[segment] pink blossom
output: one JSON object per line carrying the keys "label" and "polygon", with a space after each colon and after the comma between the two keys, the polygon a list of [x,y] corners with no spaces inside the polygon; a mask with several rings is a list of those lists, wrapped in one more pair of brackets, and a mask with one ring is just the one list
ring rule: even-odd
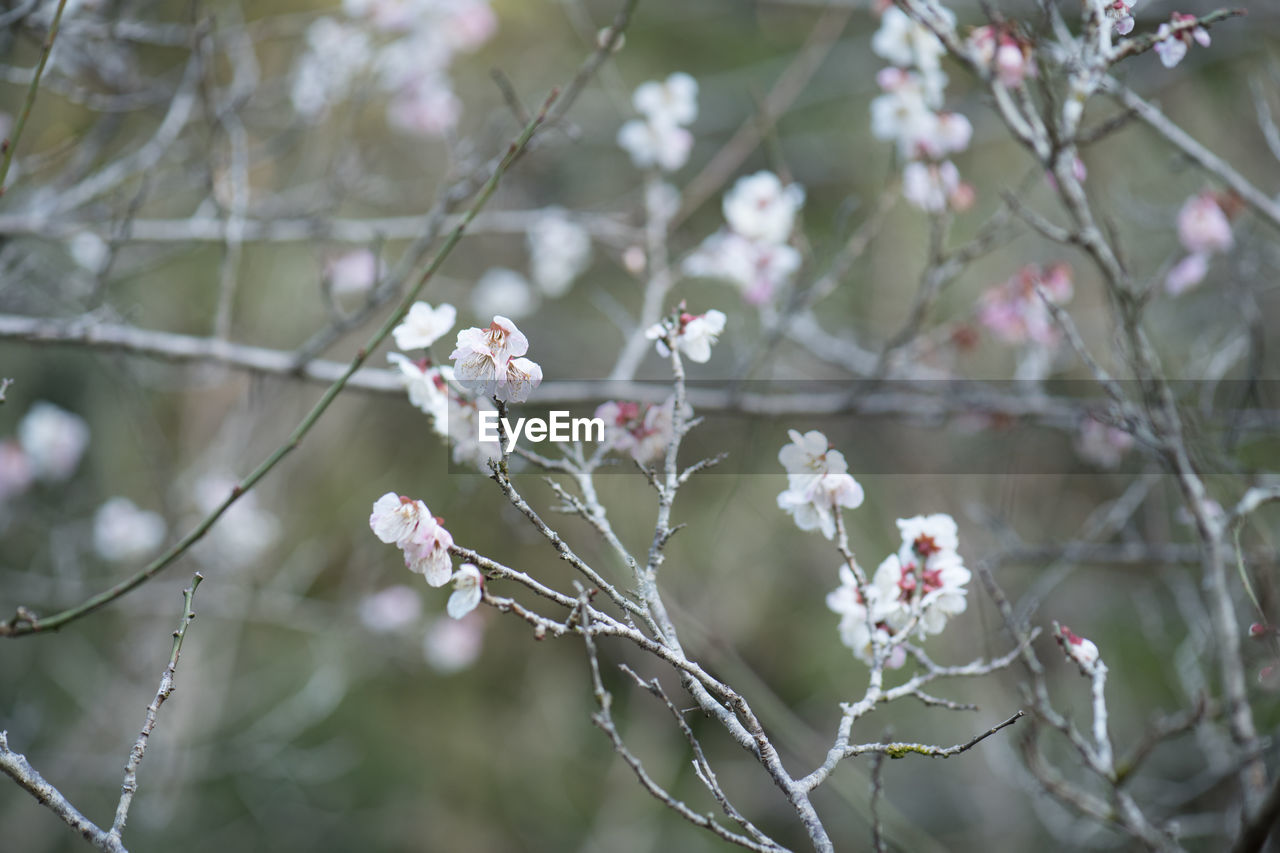
{"label": "pink blossom", "polygon": [[0,502],[24,493],[30,486],[34,480],[35,475],[29,460],[19,443],[14,440],[0,441]]}
{"label": "pink blossom", "polygon": [[1055,264],[1046,269],[1033,264],[1024,267],[1007,281],[987,290],[981,297],[978,313],[979,321],[1006,343],[1017,344],[1033,341],[1042,345],[1054,345],[1058,339],[1058,332],[1037,286],[1053,304],[1063,304],[1070,300],[1073,292],[1070,268],[1065,264]]}
{"label": "pink blossom", "polygon": [[[1210,46],[1211,39],[1207,30],[1200,26],[1184,26],[1197,20],[1196,16],[1174,12],[1169,23],[1161,24],[1156,35],[1159,40],[1154,48],[1164,66],[1170,68],[1176,66],[1185,56],[1192,41],[1204,47]],[[1182,24],[1184,27],[1175,32],[1174,27]]]}
{"label": "pink blossom", "polygon": [[1018,88],[1029,77],[1034,78],[1037,73],[1036,64],[1032,61],[1030,47],[1010,29],[988,25],[976,28],[970,36],[969,44],[983,66],[994,69],[996,78],[1007,88]]}
{"label": "pink blossom", "polygon": [[[635,461],[643,465],[652,465],[664,456],[673,434],[675,401],[673,395],[660,405],[644,404],[622,401],[609,401],[600,405],[593,414],[606,422],[606,440],[615,451],[630,454]],[[692,409],[686,406],[685,419],[692,417]]]}
{"label": "pink blossom", "polygon": [[436,518],[428,516],[416,528],[408,541],[401,544],[407,569],[415,573],[422,574],[430,586],[437,587],[445,585],[452,575],[452,562],[449,552],[454,543],[452,536]]}
{"label": "pink blossom", "polygon": [[1066,656],[1079,665],[1082,671],[1092,674],[1095,667],[1099,662],[1100,653],[1095,643],[1074,633],[1066,625],[1057,626],[1056,637]]}
{"label": "pink blossom", "polygon": [[1103,422],[1093,417],[1086,417],[1081,423],[1076,442],[1076,450],[1082,458],[1103,468],[1111,469],[1118,466],[1127,452],[1132,448],[1134,440],[1131,434],[1124,430]]}
{"label": "pink blossom", "polygon": [[1207,275],[1209,267],[1209,255],[1201,253],[1193,253],[1182,258],[1168,272],[1165,279],[1165,288],[1167,293],[1174,296],[1178,295],[1194,287],[1202,282]]}
{"label": "pink blossom", "polygon": [[482,649],[485,621],[481,613],[474,611],[461,619],[441,618],[434,622],[424,635],[423,652],[427,663],[438,672],[449,674],[468,668],[476,661]]}
{"label": "pink blossom", "polygon": [[358,608],[359,620],[368,630],[379,633],[399,631],[418,621],[421,615],[421,601],[418,592],[406,585],[398,584],[367,596],[360,601]]}
{"label": "pink blossom", "polygon": [[367,249],[357,249],[330,259],[324,265],[324,276],[334,294],[341,296],[365,294],[372,288],[386,268],[373,252]]}
{"label": "pink blossom", "polygon": [[1117,34],[1126,35],[1133,31],[1135,20],[1131,12],[1132,7],[1137,4],[1137,0],[1114,0],[1106,8],[1107,16],[1111,21]]}
{"label": "pink blossom", "polygon": [[1190,254],[1209,254],[1228,251],[1233,245],[1233,237],[1230,222],[1220,203],[1217,194],[1211,191],[1205,191],[1186,200],[1178,215],[1177,222],[1178,237],[1182,245]]}

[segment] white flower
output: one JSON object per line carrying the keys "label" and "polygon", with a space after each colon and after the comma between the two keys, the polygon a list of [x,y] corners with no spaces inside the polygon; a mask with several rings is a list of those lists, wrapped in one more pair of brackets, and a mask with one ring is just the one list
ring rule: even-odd
{"label": "white flower", "polygon": [[398,631],[418,621],[421,615],[421,602],[418,592],[406,585],[398,584],[387,588],[363,598],[358,607],[359,620],[368,630],[379,633],[386,633]]}
{"label": "white flower", "polygon": [[1187,27],[1176,32],[1172,29],[1176,25],[1187,25],[1197,20],[1194,15],[1174,12],[1169,23],[1161,24],[1156,34],[1159,40],[1154,48],[1164,66],[1170,68],[1176,66],[1185,56],[1192,40],[1204,47],[1210,46],[1211,38],[1207,30],[1200,26]]}
{"label": "white flower", "polygon": [[958,547],[958,529],[954,520],[949,514],[934,514],[927,516],[917,516],[907,519],[899,519],[897,522],[904,548],[927,555],[943,551],[955,551]]}
{"label": "white flower", "polygon": [[641,84],[635,91],[632,99],[635,109],[651,121],[679,125],[688,125],[696,119],[698,110],[697,104],[698,86],[697,81],[687,73],[675,72],[662,82],[652,81]]}
{"label": "white flower", "polygon": [[445,436],[452,446],[452,459],[457,464],[473,465],[483,471],[488,471],[488,462],[502,459],[501,441],[479,442],[479,411],[495,411],[493,404],[483,397],[471,401],[458,399],[450,394],[447,420],[434,422],[437,432]]}
{"label": "white flower", "polygon": [[1234,242],[1230,221],[1219,202],[1216,194],[1208,190],[1188,199],[1181,208],[1177,218],[1178,239],[1187,251],[1194,254],[1209,254],[1229,251]]}
{"label": "white flower", "polygon": [[[850,648],[859,659],[869,664],[873,663],[873,630],[875,643],[882,646],[890,642],[892,638],[886,621],[900,606],[896,600],[896,594],[885,597],[877,587],[870,585],[866,590],[872,612],[868,615],[868,608],[858,590],[855,576],[847,565],[840,565],[839,570],[841,585],[826,596],[827,607],[841,617],[838,628],[842,644]],[[885,663],[892,668],[900,667],[905,661],[905,651],[899,643],[891,651]]]}
{"label": "white flower", "polygon": [[778,176],[768,171],[762,171],[739,179],[723,199],[723,212],[729,227],[736,233],[750,240],[770,244],[781,244],[788,240],[794,227],[795,218],[805,199],[805,190],[798,184],[783,185]]}
{"label": "white flower", "polygon": [[688,161],[693,145],[693,136],[688,130],[668,121],[634,119],[624,123],[620,128],[617,137],[617,142],[630,156],[634,165],[642,169],[656,167],[667,172],[677,171]]}
{"label": "white flower", "polygon": [[518,402],[525,400],[542,379],[542,368],[530,359],[522,357],[528,349],[528,341],[511,320],[500,315],[495,317],[487,329],[471,328],[458,333],[455,351],[449,356],[455,363],[454,374],[458,382],[473,392],[485,396],[494,396],[503,401]]}
{"label": "white flower", "polygon": [[[434,425],[442,425],[447,422],[449,399],[448,381],[452,379],[452,370],[446,366],[438,367],[427,367],[425,362],[414,362],[401,353],[388,353],[388,360],[397,365],[411,404],[431,417]],[[444,426],[438,426],[442,431]]]}
{"label": "white flower", "polygon": [[456,309],[448,303],[442,304],[437,308],[433,308],[430,304],[420,301],[414,303],[402,322],[394,328],[392,333],[397,347],[402,350],[427,349],[437,340],[452,329],[456,321]]}
{"label": "white flower", "polygon": [[407,542],[401,543],[407,568],[414,573],[422,574],[429,585],[435,587],[443,586],[448,582],[452,574],[452,559],[448,551],[454,544],[451,534],[433,517],[428,513],[417,526]]}
{"label": "white flower", "polygon": [[81,231],[74,235],[68,242],[68,249],[72,258],[78,266],[90,273],[96,275],[102,272],[111,256],[111,250],[109,244],[96,233],[89,231]]}
{"label": "white flower", "polygon": [[[895,6],[890,6],[882,14],[880,27],[872,38],[872,48],[875,53],[897,66],[903,67],[916,66],[925,72],[939,67],[941,59],[946,52],[944,45],[927,27],[914,21],[908,14]],[[952,30],[955,25],[955,15],[944,7],[941,11]]]}
{"label": "white flower", "polygon": [[1136,4],[1137,0],[1113,0],[1106,8],[1108,17],[1113,23],[1116,33],[1120,35],[1126,35],[1133,31],[1135,20],[1131,12],[1132,7]]}
{"label": "white flower", "polygon": [[400,496],[389,491],[374,502],[369,522],[371,529],[382,542],[402,547],[412,541],[419,527],[423,525],[434,526],[435,522],[424,502]]}
{"label": "white flower", "polygon": [[[680,314],[675,331],[675,344],[692,362],[705,363],[710,359],[711,347],[716,343],[726,324],[726,316],[720,311],[713,309],[701,315]],[[646,329],[646,338],[656,341],[656,347],[660,356],[667,358],[672,354],[665,341],[670,327],[666,320]]]}
{"label": "white flower", "polygon": [[533,313],[538,307],[539,297],[520,273],[506,268],[496,267],[486,271],[471,290],[471,307],[475,314],[482,317],[498,314],[516,318],[523,318]]}
{"label": "white flower", "polygon": [[314,121],[320,119],[331,106],[345,98],[357,78],[367,67],[373,55],[372,45],[366,33],[359,28],[325,16],[311,23],[306,33],[306,50],[300,57],[294,70],[291,97],[294,109],[302,118]]}
{"label": "white flower", "polygon": [[817,529],[828,539],[833,539],[836,529],[834,513],[841,507],[856,508],[862,504],[864,497],[863,489],[852,476],[846,474],[826,473],[806,482],[801,486],[793,486],[777,495],[777,503],[780,509],[791,514],[798,527],[805,531]]}
{"label": "white flower", "polygon": [[687,276],[717,279],[731,283],[739,288],[745,301],[753,305],[767,304],[779,289],[787,283],[801,266],[802,257],[799,251],[787,244],[770,244],[755,242],[728,230],[721,230],[709,236],[681,265]]}
{"label": "white flower", "polygon": [[99,555],[109,561],[128,561],[140,559],[155,551],[163,541],[166,531],[166,525],[162,517],[157,513],[140,509],[125,497],[115,497],[110,499],[99,508],[94,517],[93,534],[94,547]]}
{"label": "white flower", "polygon": [[424,137],[442,137],[457,125],[462,113],[462,102],[453,91],[452,84],[446,76],[437,73],[424,75],[416,78],[402,87],[387,104],[387,119],[391,127],[404,132]]}
{"label": "white flower", "polygon": [[589,232],[558,208],[549,208],[533,222],[527,232],[531,277],[542,294],[551,298],[557,298],[566,294],[574,282],[590,264],[592,247]]}
{"label": "white flower", "polygon": [[455,619],[461,619],[476,608],[482,599],[482,594],[484,578],[476,566],[470,563],[464,563],[453,577],[454,585],[454,591],[449,598],[446,609],[449,616]]}
{"label": "white flower", "polygon": [[35,477],[44,481],[65,481],[74,473],[88,444],[90,433],[88,425],[81,417],[45,401],[37,401],[18,425],[17,436]]}
{"label": "white flower", "polygon": [[937,164],[914,161],[907,164],[903,169],[902,189],[903,197],[910,203],[926,212],[937,213],[943,212],[950,206],[961,207],[955,202],[965,197],[961,191],[963,187],[958,170],[950,160]]}
{"label": "white flower", "polygon": [[963,612],[967,606],[967,592],[965,586],[972,577],[957,551],[958,540],[955,522],[948,514],[937,514],[898,520],[902,543],[898,552],[884,559],[871,582],[884,602],[895,598],[900,606],[883,619],[895,632],[907,628],[913,618],[918,619],[913,630],[921,637],[942,632],[950,617]]}

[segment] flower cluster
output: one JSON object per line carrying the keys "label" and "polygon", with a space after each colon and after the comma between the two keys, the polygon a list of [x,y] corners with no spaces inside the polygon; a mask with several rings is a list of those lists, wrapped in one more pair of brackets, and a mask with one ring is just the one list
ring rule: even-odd
{"label": "flower cluster", "polygon": [[476,50],[491,38],[498,22],[488,0],[455,0],[446,4],[433,0],[343,0],[344,20],[325,16],[313,22],[306,33],[307,50],[299,57],[294,69],[291,97],[295,111],[306,120],[319,121],[331,107],[353,93],[358,83],[367,77],[389,96],[387,116],[390,126],[416,135],[441,136],[453,129],[461,114],[461,103],[454,93],[448,69],[458,55]]}
{"label": "flower cluster", "polygon": [[[605,441],[611,450],[628,454],[640,465],[652,465],[662,458],[673,437],[674,425],[675,397],[671,396],[661,405],[626,402],[608,401],[600,405],[593,415],[603,420],[606,426]],[[692,410],[686,403],[685,412],[686,420],[693,416]]]}
{"label": "flower cluster", "polygon": [[661,357],[668,358],[672,354],[667,342],[671,338],[676,348],[693,362],[704,363],[710,359],[711,349],[725,329],[727,318],[723,312],[713,309],[699,315],[694,315],[685,311],[682,303],[680,312],[673,317],[662,320],[646,330],[646,338],[656,341],[656,349]]}
{"label": "flower cluster", "polygon": [[1185,56],[1191,43],[1194,42],[1206,48],[1212,43],[1208,31],[1200,25],[1188,26],[1198,19],[1193,15],[1174,12],[1169,22],[1161,24],[1156,33],[1158,40],[1154,48],[1162,64],[1167,68],[1175,67]]}
{"label": "flower cluster", "polygon": [[1135,25],[1135,20],[1132,14],[1132,7],[1137,4],[1137,0],[1112,0],[1106,8],[1107,17],[1112,22],[1115,32],[1120,35],[1127,35],[1132,32]]}
{"label": "flower cluster", "polygon": [[1074,294],[1070,267],[1064,263],[1057,263],[1045,268],[1032,264],[1023,267],[1005,282],[989,289],[982,295],[978,311],[979,320],[1001,340],[1010,344],[1035,343],[1045,347],[1056,345],[1059,335],[1045,302],[1045,297],[1056,305],[1066,304]]}
{"label": "flower cluster", "polygon": [[798,184],[784,185],[778,176],[767,170],[739,179],[722,200],[726,226],[710,236],[683,262],[682,269],[686,275],[724,280],[737,286],[748,303],[755,305],[767,303],[778,289],[790,280],[801,264],[801,253],[789,244],[797,215],[805,200],[805,190]]}
{"label": "flower cluster", "polygon": [[375,501],[369,521],[371,529],[382,542],[395,545],[401,550],[408,570],[422,575],[431,587],[441,587],[453,580],[455,589],[448,602],[447,611],[453,618],[460,619],[476,607],[482,598],[483,577],[476,566],[466,562],[454,573],[450,551],[454,544],[452,536],[443,526],[442,520],[433,516],[424,502],[388,492]]}
{"label": "flower cluster", "polygon": [[1208,273],[1211,255],[1228,252],[1234,245],[1230,215],[1236,212],[1239,202],[1233,195],[1204,191],[1186,201],[1177,216],[1177,230],[1179,241],[1188,254],[1171,268],[1165,279],[1165,287],[1168,293],[1177,295],[1201,283]]}
{"label": "flower cluster", "polygon": [[642,117],[625,122],[618,131],[617,142],[631,157],[633,164],[638,168],[646,169],[655,167],[667,172],[675,172],[685,165],[692,150],[693,136],[687,128],[697,117],[698,84],[694,78],[686,73],[676,71],[664,81],[650,81],[642,84],[633,92],[632,104]]}
{"label": "flower cluster", "polygon": [[467,328],[458,333],[454,350],[449,357],[455,362],[454,375],[458,382],[474,394],[508,402],[523,402],[543,378],[540,365],[523,356],[528,350],[528,340],[510,319],[496,315],[488,328]]}
{"label": "flower cluster", "polygon": [[778,459],[788,473],[788,488],[777,496],[778,507],[791,515],[801,530],[819,529],[827,539],[832,539],[836,531],[835,514],[842,508],[857,508],[864,500],[863,488],[848,472],[846,460],[841,452],[831,448],[825,435],[816,430],[803,434],[790,429],[791,443],[779,450]]}
{"label": "flower cluster", "polygon": [[[972,134],[971,123],[961,114],[941,111],[948,76],[941,69],[941,59],[945,52],[944,44],[929,30],[896,7],[889,7],[883,13],[881,24],[872,41],[873,51],[893,64],[877,73],[877,81],[884,93],[871,102],[872,132],[877,139],[896,143],[899,156],[905,162],[903,174],[903,194],[907,201],[921,209],[936,213],[949,209],[964,210],[973,203],[973,188],[961,181],[958,171],[947,157],[968,147]],[[950,22],[954,27],[954,16],[946,10]]]}
{"label": "flower cluster", "polygon": [[988,25],[975,28],[968,39],[969,46],[981,63],[991,70],[997,80],[1007,88],[1021,87],[1026,79],[1037,77],[1037,67],[1032,58],[1031,45],[1014,27],[1007,25]]}
{"label": "flower cluster", "polygon": [[827,596],[828,607],[840,616],[839,630],[842,642],[864,661],[872,664],[876,649],[892,646],[885,659],[889,666],[900,666],[905,656],[899,642],[913,635],[921,639],[942,632],[950,618],[965,611],[967,604],[967,584],[972,576],[958,553],[957,527],[951,516],[944,513],[897,520],[902,541],[898,551],[884,559],[864,589],[849,566],[840,566],[841,585]]}

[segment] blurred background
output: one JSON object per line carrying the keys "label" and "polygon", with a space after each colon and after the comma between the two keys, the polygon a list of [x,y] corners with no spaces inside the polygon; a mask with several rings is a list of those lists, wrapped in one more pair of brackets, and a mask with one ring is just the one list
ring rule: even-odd
{"label": "blurred background", "polygon": [[[105,821],[117,799],[123,765],[164,667],[191,573],[204,573],[172,697],[152,737],[125,839],[133,850],[710,850],[722,846],[649,798],[595,726],[585,651],[574,639],[534,641],[526,624],[482,609],[458,623],[444,616],[445,590],[428,589],[367,527],[370,504],[388,490],[424,499],[460,543],[568,590],[567,569],[482,474],[462,471],[403,394],[348,390],[295,451],[182,560],[126,598],[54,634],[0,642],[0,728],[88,817]],[[531,110],[572,75],[619,4],[584,0],[435,4],[463,19],[425,115],[380,89],[379,70],[340,79],[357,27],[393,67],[411,24],[378,23],[361,4],[72,1],[0,203],[0,314],[60,318],[77,316],[291,352],[368,296],[371,270],[401,263],[442,181],[499,153],[519,127],[511,99]],[[1057,618],[1104,649],[1117,751],[1215,679],[1195,553],[1173,484],[1142,450],[1082,455],[1076,425],[1005,422],[983,415],[900,420],[866,414],[709,421],[697,447],[729,452],[732,469],[698,476],[681,493],[662,586],[689,653],[752,700],[794,774],[820,763],[845,701],[862,696],[867,668],[841,644],[824,596],[837,585],[835,550],[775,508],[786,479],[774,459],[788,428],[827,430],[868,496],[847,518],[855,551],[871,567],[897,547],[896,518],[945,511],[957,518],[965,560],[991,559],[1010,598],[1039,598],[1038,626]],[[643,291],[626,251],[642,242],[643,177],[615,141],[636,85],[684,70],[700,83],[692,157],[666,180],[685,189],[741,127],[763,126],[760,144],[676,224],[669,242],[678,259],[723,224],[719,200],[733,178],[767,168],[805,186],[799,281],[818,276],[898,176],[892,146],[871,136],[868,109],[883,62],[869,47],[878,21],[866,3],[641,0],[620,52],[502,183],[488,211],[567,210],[592,233],[591,261],[565,293],[530,286],[525,220],[478,222],[422,297],[458,306],[460,329],[499,309],[516,315],[548,380],[603,378],[623,345],[619,317],[636,316]],[[0,415],[0,611],[56,612],[125,577],[186,531],[286,437],[322,392],[320,384],[116,352],[0,339],[0,376],[12,378]],[[1020,765],[1017,727],[946,763],[915,756],[885,763],[882,817],[891,847],[916,851],[1124,845],[1045,800]],[[1258,1],[1170,72],[1148,54],[1122,66],[1124,80],[1269,192],[1280,169],[1257,118],[1258,103],[1280,110],[1277,9]],[[1273,376],[1275,236],[1245,214],[1233,223],[1236,248],[1197,290],[1152,302],[1149,327],[1171,377],[1193,380]],[[1177,258],[1178,207],[1210,184],[1142,125],[1130,122],[1084,151],[1089,186],[1138,275],[1159,278]],[[1070,262],[1075,270],[1071,314],[1104,358],[1113,334],[1107,302],[1085,259],[1024,231],[974,262],[938,299],[925,333],[954,344],[930,366],[967,379],[1008,379],[1024,356],[972,320],[980,295],[1029,263]],[[818,314],[823,328],[876,351],[906,320],[928,252],[929,219],[899,203]],[[747,380],[761,392],[857,376],[785,340],[746,376],[769,316],[722,282],[683,279],[668,301],[725,311],[729,326],[697,381]],[[955,159],[977,200],[953,225],[953,244],[973,236],[1011,187],[1050,212],[1052,193],[962,69],[951,66],[947,105],[973,121],[973,145]],[[1016,671],[938,686],[936,693],[981,709],[962,713],[897,702],[860,722],[854,736],[958,744],[1022,708]],[[1219,808],[1231,795],[1203,754],[1174,744],[1157,750],[1135,793],[1184,819],[1192,849],[1221,849]],[[713,809],[665,708],[607,667],[620,729],[653,776],[703,812]],[[783,844],[806,847],[784,799],[746,754],[695,714],[689,717],[736,805]],[[18,116],[54,2],[2,4],[0,111]],[[84,843],[15,785],[0,785],[0,848],[28,851],[80,850]],[[926,646],[939,663],[962,663],[1010,649],[999,615],[975,579],[966,612]],[[868,847],[869,761],[844,764],[815,798],[841,850]],[[621,538],[639,552],[652,536],[654,496],[642,476],[606,476],[601,491]],[[1056,550],[1119,497],[1142,498],[1104,561],[1061,564]],[[1260,730],[1270,733],[1280,718],[1264,644],[1245,648]],[[1088,684],[1041,639],[1056,702],[1087,719]],[[1274,442],[1250,433],[1214,463],[1224,475],[1274,466]],[[37,413],[59,437],[43,470],[19,471],[23,421]],[[578,553],[622,584],[623,570],[579,518],[555,518]],[[1274,555],[1263,523],[1246,534],[1264,607],[1272,607]],[[347,360],[392,309],[386,303],[328,345],[324,358]],[[803,58],[812,76],[764,123],[760,106]],[[601,642],[602,660],[652,676],[662,671],[623,644]],[[1214,361],[1252,318],[1260,329],[1226,366]],[[517,480],[539,512],[555,501],[533,473]],[[1139,27],[1154,29],[1175,7],[1154,0],[1139,7]],[[518,282],[476,293],[494,267],[514,271]],[[1062,356],[1048,374],[1083,381],[1089,373]],[[637,375],[661,380],[666,366],[650,352]],[[961,24],[982,23],[976,4],[954,2]],[[1100,123],[1118,110],[1100,96],[1088,115]],[[1033,4],[1002,4],[1005,15],[1033,20]],[[186,220],[222,223],[211,238]],[[1188,1],[1176,11],[1205,13],[1213,4]],[[174,92],[190,96],[178,127]],[[1072,768],[1065,745],[1048,750]]]}

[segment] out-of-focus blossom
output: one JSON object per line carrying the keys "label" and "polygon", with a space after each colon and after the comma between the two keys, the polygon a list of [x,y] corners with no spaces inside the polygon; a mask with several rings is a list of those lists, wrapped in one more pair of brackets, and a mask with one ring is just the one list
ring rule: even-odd
{"label": "out-of-focus blossom", "polygon": [[871,101],[872,133],[875,138],[896,143],[900,156],[907,160],[921,157],[938,158],[966,149],[972,137],[972,127],[967,118],[957,113],[939,112],[934,108],[941,102],[926,91],[918,74],[888,67],[877,74],[877,80],[885,92]]}
{"label": "out-of-focus blossom", "polygon": [[[916,22],[906,13],[894,5],[884,10],[879,28],[872,38],[871,46],[875,53],[898,67],[914,66],[926,74],[938,74],[942,58],[946,52],[944,45],[930,29]],[[941,6],[939,10],[947,20],[952,29],[955,25],[955,14]]]}
{"label": "out-of-focus blossom", "polygon": [[389,633],[399,631],[417,622],[421,618],[422,606],[418,592],[406,585],[397,584],[364,597],[358,605],[359,619],[366,629],[376,633]]}
{"label": "out-of-focus blossom", "polygon": [[1059,262],[1045,269],[1033,264],[1023,267],[1007,281],[988,290],[982,296],[978,312],[979,320],[1001,340],[1010,344],[1032,342],[1045,346],[1056,345],[1059,335],[1051,315],[1037,288],[1055,305],[1063,305],[1071,299],[1073,292],[1070,267]]}
{"label": "out-of-focus blossom", "polygon": [[670,183],[663,181],[647,181],[644,192],[646,213],[650,220],[657,222],[667,222],[675,216],[680,206],[681,200],[680,191]]}
{"label": "out-of-focus blossom", "polygon": [[111,256],[111,249],[107,242],[96,233],[89,231],[81,231],[74,235],[67,243],[69,253],[73,261],[84,270],[95,275],[101,273],[106,266]]}
{"label": "out-of-focus blossom", "polygon": [[1185,56],[1192,41],[1204,47],[1208,47],[1212,41],[1208,32],[1203,26],[1185,27],[1175,32],[1174,27],[1178,25],[1185,25],[1197,20],[1195,15],[1174,12],[1170,22],[1161,24],[1156,34],[1159,41],[1153,46],[1162,64],[1167,68],[1175,67]]}
{"label": "out-of-focus blossom", "polygon": [[442,424],[447,422],[449,401],[448,381],[452,379],[452,369],[446,366],[430,367],[425,360],[416,362],[399,353],[388,353],[388,360],[398,367],[411,404],[431,417],[433,421]]}
{"label": "out-of-focus blossom", "polygon": [[458,399],[451,395],[449,401],[448,418],[445,424],[436,423],[437,431],[445,435],[453,448],[452,455],[453,461],[458,464],[472,465],[487,472],[489,461],[499,461],[502,457],[501,441],[479,442],[479,412],[484,411],[495,411],[494,405],[483,397],[471,401]]}
{"label": "out-of-focus blossom", "polygon": [[17,433],[19,442],[35,477],[40,480],[54,482],[68,480],[77,468],[89,441],[90,433],[88,425],[82,418],[51,403],[39,400],[30,409],[18,425]]}
{"label": "out-of-focus blossom", "polygon": [[413,304],[402,322],[394,328],[392,333],[397,347],[402,350],[427,349],[437,340],[452,329],[456,321],[457,311],[451,304],[444,303],[434,309],[429,303],[419,301]]}
{"label": "out-of-focus blossom", "polygon": [[[606,440],[611,448],[621,453],[628,453],[637,462],[643,465],[653,465],[663,458],[673,436],[675,399],[673,395],[660,405],[610,401],[601,404],[593,415],[603,420],[606,426]],[[686,404],[684,415],[686,421],[693,417],[693,409]]]}
{"label": "out-of-focus blossom", "polygon": [[730,228],[737,234],[751,241],[769,244],[781,244],[788,240],[794,227],[796,216],[805,199],[805,189],[797,184],[784,185],[774,172],[762,171],[738,179],[723,200],[723,213]]}
{"label": "out-of-focus blossom", "polygon": [[373,48],[367,34],[359,27],[328,17],[320,17],[308,27],[305,38],[306,48],[294,69],[291,98],[294,109],[302,118],[314,121],[321,119],[331,107],[345,98],[358,78],[368,67],[373,55]]}
{"label": "out-of-focus blossom", "polygon": [[475,612],[460,619],[444,618],[436,620],[424,634],[423,651],[427,663],[438,672],[449,674],[468,668],[477,660],[482,649],[484,633],[484,620],[481,613]]}
{"label": "out-of-focus blossom", "polygon": [[500,267],[494,267],[486,271],[472,288],[470,299],[472,309],[477,316],[484,317],[499,314],[515,318],[522,318],[530,315],[538,308],[539,297],[524,276],[513,270]]}
{"label": "out-of-focus blossom", "polygon": [[566,294],[591,261],[591,239],[587,230],[571,218],[561,208],[549,208],[534,220],[527,232],[531,276],[540,293],[550,298],[557,298]]}
{"label": "out-of-focus blossom", "polygon": [[1178,295],[1194,287],[1202,282],[1208,274],[1210,260],[1208,254],[1191,254],[1184,257],[1171,267],[1165,278],[1165,290],[1171,295]]}
{"label": "out-of-focus blossom", "polygon": [[378,282],[386,267],[370,249],[355,249],[329,259],[324,266],[324,277],[335,295],[340,296],[350,296],[366,294]]}
{"label": "out-of-focus blossom", "polygon": [[126,497],[113,497],[104,503],[95,514],[93,526],[93,541],[96,552],[104,559],[116,562],[137,560],[148,556],[162,544],[167,528],[163,518],[158,513],[140,509]]}
{"label": "out-of-focus blossom", "polygon": [[1177,231],[1180,243],[1188,254],[1171,268],[1166,277],[1165,286],[1167,293],[1177,295],[1201,283],[1208,273],[1211,254],[1228,252],[1234,244],[1230,218],[1224,207],[1224,198],[1228,207],[1234,207],[1229,196],[1222,196],[1211,191],[1205,191],[1188,199],[1181,208],[1177,218]]}
{"label": "out-of-focus blossom", "polygon": [[456,347],[449,358],[455,362],[454,375],[457,381],[472,392],[484,396],[493,396],[502,401],[523,402],[542,379],[541,366],[523,356],[528,350],[528,341],[511,320],[498,314],[487,329],[473,328],[462,330],[457,336]]}
{"label": "out-of-focus blossom", "polygon": [[931,213],[941,213],[949,208],[961,211],[971,206],[973,199],[972,187],[961,181],[958,170],[950,160],[939,164],[914,161],[904,166],[902,187],[903,197],[914,206]]}
{"label": "out-of-focus blossom", "polygon": [[1056,638],[1068,658],[1080,666],[1081,670],[1091,675],[1100,657],[1099,650],[1095,643],[1074,633],[1066,625],[1057,626]]}
{"label": "out-of-focus blossom", "polygon": [[0,441],[0,504],[25,492],[34,481],[35,475],[28,457],[18,442],[14,440]]}
{"label": "out-of-focus blossom", "polygon": [[439,74],[430,74],[423,76],[401,87],[388,103],[387,112],[388,122],[393,128],[416,135],[432,137],[443,136],[455,126],[461,117],[462,103],[453,90],[447,78]]}
{"label": "out-of-focus blossom", "polygon": [[799,251],[789,245],[753,242],[731,231],[721,230],[707,237],[699,247],[684,260],[682,270],[688,276],[718,279],[732,283],[739,288],[745,301],[753,305],[767,304],[777,291],[791,279],[801,266],[802,257]]}
{"label": "out-of-focus blossom", "polygon": [[1034,78],[1037,74],[1037,68],[1032,58],[1030,45],[1018,36],[1012,28],[988,25],[975,28],[968,40],[969,45],[982,65],[993,70],[997,79],[1008,88],[1019,88],[1027,78]]}
{"label": "out-of-focus blossom", "polygon": [[682,311],[674,325],[668,319],[658,323],[646,330],[646,337],[656,342],[657,351],[661,357],[666,358],[672,355],[666,341],[669,331],[674,331],[675,346],[690,360],[699,363],[705,363],[710,359],[711,349],[725,328],[726,316],[720,311],[713,309],[704,314],[694,315]]}
{"label": "out-of-focus blossom", "polygon": [[1117,467],[1135,442],[1132,435],[1124,430],[1104,423],[1093,417],[1087,417],[1081,422],[1076,441],[1076,450],[1082,458],[1102,468],[1111,469]]}
{"label": "out-of-focus blossom", "polygon": [[670,122],[634,119],[626,122],[620,127],[617,138],[617,144],[628,153],[637,168],[645,169],[655,167],[667,172],[677,171],[687,163],[693,146],[693,135],[686,129]]}
{"label": "out-of-focus blossom", "polygon": [[1128,35],[1134,28],[1135,20],[1132,14],[1132,7],[1137,4],[1137,0],[1112,0],[1106,8],[1107,15],[1114,27],[1116,33],[1120,35]]}
{"label": "out-of-focus blossom", "polygon": [[449,598],[446,609],[449,616],[456,620],[461,619],[476,608],[482,599],[484,578],[478,568],[470,563],[464,563],[453,577],[454,591]]}
{"label": "out-of-focus blossom", "polygon": [[698,94],[698,83],[692,76],[683,72],[675,72],[667,77],[665,81],[651,81],[643,83],[635,90],[632,100],[634,108],[650,121],[681,126],[689,125],[696,120],[698,112],[697,98]]}

